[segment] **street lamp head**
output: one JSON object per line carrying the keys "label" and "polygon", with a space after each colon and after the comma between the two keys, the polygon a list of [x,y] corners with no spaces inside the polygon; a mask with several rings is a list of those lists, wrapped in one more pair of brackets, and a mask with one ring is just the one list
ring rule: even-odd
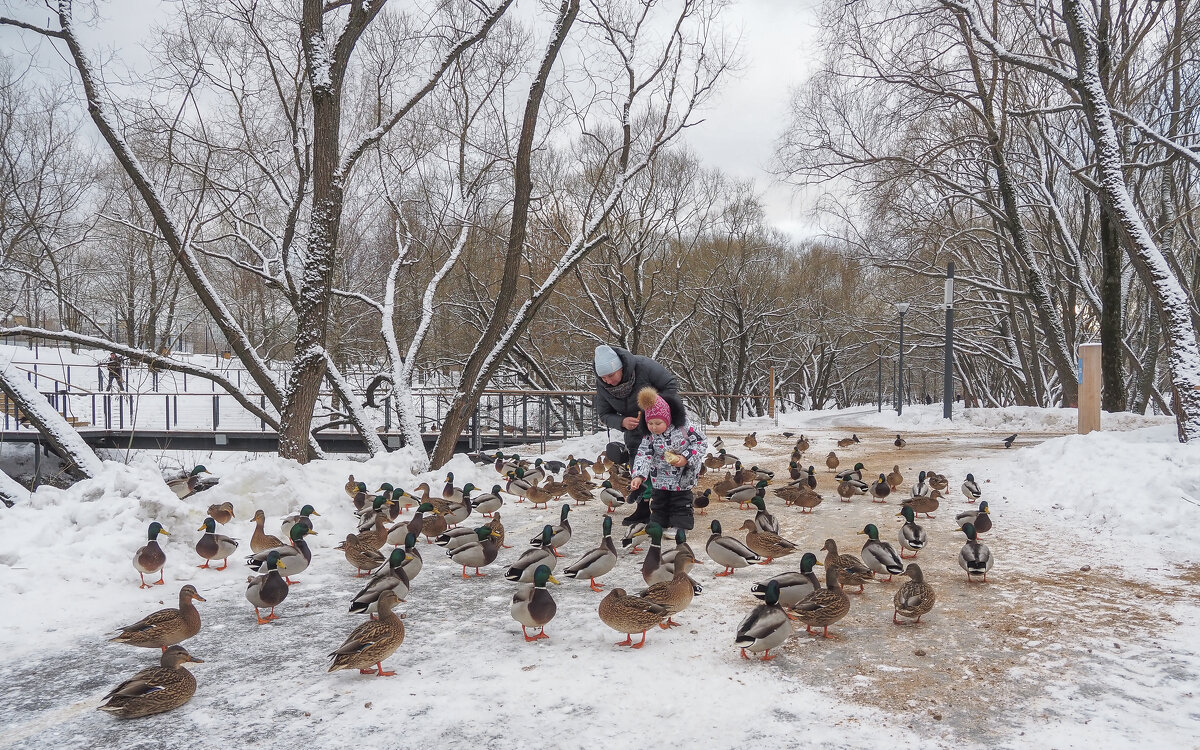
{"label": "street lamp head", "polygon": [[910,306],[910,303],[905,302],[895,303],[895,306],[898,311],[900,315],[904,315],[908,310]]}

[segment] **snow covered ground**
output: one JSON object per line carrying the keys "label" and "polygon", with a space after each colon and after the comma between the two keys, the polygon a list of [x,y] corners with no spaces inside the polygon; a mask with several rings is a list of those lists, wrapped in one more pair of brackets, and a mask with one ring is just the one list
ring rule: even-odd
{"label": "snow covered ground", "polygon": [[[908,407],[903,417],[863,409],[782,415],[779,427],[764,420],[715,428],[736,455],[784,474],[793,441],[780,432],[806,432],[825,503],[804,517],[768,494],[785,536],[814,552],[828,536],[857,553],[866,522],[894,540],[896,504],[840,503],[822,461],[829,450],[878,474],[898,465],[908,484],[923,467],[949,476],[951,495],[925,524],[931,541],[918,560],[938,593],[938,607],[915,628],[891,625],[891,597],[899,583],[870,583],[828,641],[797,633],[771,662],[743,661],[732,643],[738,623],[755,606],[748,585],[796,567],[793,557],[717,580],[703,550],[712,517],[732,532],[748,514],[722,503],[698,518],[692,539],[705,592],[677,619],[685,627],[650,633],[643,651],[624,649],[595,613],[601,595],[570,579],[551,590],[560,608],[543,641],[527,645],[507,610],[515,588],[501,572],[559,512],[508,502],[502,511],[510,545],[484,577],[464,581],[439,547],[420,544],[426,562],[405,605],[407,641],[386,665],[399,673],[392,679],[326,672],[326,657],[361,620],[345,611],[360,584],[336,546],[356,520],[342,487],[350,473],[373,488],[384,480],[411,490],[423,480],[439,491],[445,473],[411,475],[409,457],[397,452],[365,462],[330,460],[302,466],[280,459],[217,454],[195,457],[222,477],[217,488],[181,502],[160,482],[156,457],[141,455],[130,467],[108,462],[102,476],[65,490],[42,487],[27,504],[0,511],[0,597],[7,605],[0,641],[0,747],[245,747],[304,743],[319,747],[415,747],[473,743],[495,747],[627,747],[666,742],[681,746],[879,748],[920,743],[929,747],[1196,747],[1200,731],[1200,607],[1194,591],[1199,580],[1200,447],[1178,445],[1169,420],[1122,415],[1104,424],[1111,431],[1077,437],[1070,410],[965,410],[948,425],[937,407]],[[318,509],[313,564],[291,591],[274,625],[258,626],[244,594],[246,568],[235,558],[224,573],[198,569],[193,547],[208,504],[233,501],[237,518],[221,531],[240,539],[247,555],[254,509],[267,512],[269,533],[279,534],[278,519],[308,502]],[[207,663],[192,666],[200,689],[182,710],[124,723],[94,710],[108,688],[158,658],[154,652],[105,642],[115,628],[174,602],[183,583],[194,583],[205,598],[202,631],[184,645]],[[967,508],[957,487],[973,471],[991,505],[996,528],[984,537],[998,559],[987,585],[967,585],[954,561],[963,540],[952,515]],[[152,519],[168,528],[166,586],[140,591],[130,560]],[[571,513],[575,536],[563,551],[566,565],[598,542],[603,506],[594,502]],[[448,467],[457,483],[491,488],[498,475],[458,457]],[[641,556],[623,556],[602,583],[640,590]],[[559,443],[548,456],[596,456],[608,438],[602,434]],[[741,449],[741,436],[757,428],[760,444],[753,452]],[[863,442],[844,451],[834,445],[853,431]],[[890,445],[896,431],[910,442],[902,452]],[[999,440],[1019,432],[1015,448],[1005,451]]]}

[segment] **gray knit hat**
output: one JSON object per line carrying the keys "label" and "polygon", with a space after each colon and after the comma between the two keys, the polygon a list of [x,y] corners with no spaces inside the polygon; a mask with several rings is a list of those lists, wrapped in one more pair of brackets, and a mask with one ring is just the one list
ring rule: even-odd
{"label": "gray knit hat", "polygon": [[623,364],[619,356],[613,348],[607,345],[600,345],[595,348],[594,361],[595,370],[598,376],[602,377],[613,374],[623,368]]}

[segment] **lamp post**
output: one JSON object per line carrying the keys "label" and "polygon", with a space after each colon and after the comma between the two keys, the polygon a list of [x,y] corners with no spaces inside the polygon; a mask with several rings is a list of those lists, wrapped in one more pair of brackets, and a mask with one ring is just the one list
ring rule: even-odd
{"label": "lamp post", "polygon": [[947,265],[947,274],[945,282],[944,301],[945,317],[944,370],[943,377],[943,418],[952,419],[953,393],[953,303],[954,263],[950,261]]}
{"label": "lamp post", "polygon": [[877,345],[877,363],[878,371],[877,375],[878,381],[877,385],[878,391],[877,398],[878,408],[878,412],[882,412],[882,348]]}
{"label": "lamp post", "polygon": [[903,346],[904,324],[904,316],[910,305],[906,302],[900,302],[895,305],[899,315],[899,351],[897,369],[897,393],[896,410],[899,417],[902,413],[904,395],[903,372]]}

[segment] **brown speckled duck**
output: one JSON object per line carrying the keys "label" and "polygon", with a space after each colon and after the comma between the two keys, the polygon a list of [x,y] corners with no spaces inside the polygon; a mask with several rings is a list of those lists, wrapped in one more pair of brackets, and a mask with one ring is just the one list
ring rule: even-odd
{"label": "brown speckled duck", "polygon": [[839,554],[836,541],[830,538],[825,541],[822,550],[828,553],[824,565],[837,571],[840,583],[845,586],[859,586],[858,593],[862,593],[865,582],[874,579],[874,572],[857,556],[850,554]]}
{"label": "brown speckled duck", "polygon": [[116,717],[130,719],[166,712],[183,705],[194,695],[196,688],[195,678],[183,665],[187,663],[203,663],[203,659],[193,658],[183,646],[174,645],[163,651],[159,666],[142,670],[117,686],[104,697],[105,703],[97,708]]}
{"label": "brown speckled duck", "polygon": [[922,570],[916,563],[909,563],[902,574],[910,579],[894,594],[894,613],[893,620],[894,624],[902,624],[897,617],[915,618],[916,623],[920,623],[920,617],[931,610],[936,600],[936,596],[932,586],[924,582]]}
{"label": "brown speckled duck", "polygon": [[814,635],[812,627],[822,627],[824,638],[837,638],[828,632],[828,627],[842,619],[850,610],[850,601],[839,581],[839,572],[836,566],[836,553],[829,553],[826,560],[826,588],[814,592],[794,606],[793,610],[801,621],[805,622],[807,632]]}
{"label": "brown speckled duck", "polygon": [[179,605],[177,609],[170,608],[159,610],[134,623],[120,627],[120,633],[109,640],[112,642],[148,648],[160,647],[164,652],[169,647],[196,635],[201,627],[201,617],[192,601],[206,601],[193,585],[189,584],[182,587],[179,593]]}
{"label": "brown speckled duck", "polygon": [[398,600],[396,592],[388,588],[379,595],[377,603],[379,619],[369,620],[355,628],[339,648],[328,655],[333,658],[328,672],[357,668],[361,674],[375,674],[379,676],[393,676],[396,672],[383,670],[381,662],[392,655],[404,641],[405,635],[403,620],[392,611]]}
{"label": "brown speckled duck", "polygon": [[[601,620],[610,628],[627,634],[627,638],[615,645],[641,649],[645,644],[646,632],[656,624],[660,624],[667,615],[666,609],[660,605],[641,597],[628,595],[623,588],[614,588],[600,602],[598,610]],[[632,642],[632,633],[642,633],[642,639],[637,643]]]}

